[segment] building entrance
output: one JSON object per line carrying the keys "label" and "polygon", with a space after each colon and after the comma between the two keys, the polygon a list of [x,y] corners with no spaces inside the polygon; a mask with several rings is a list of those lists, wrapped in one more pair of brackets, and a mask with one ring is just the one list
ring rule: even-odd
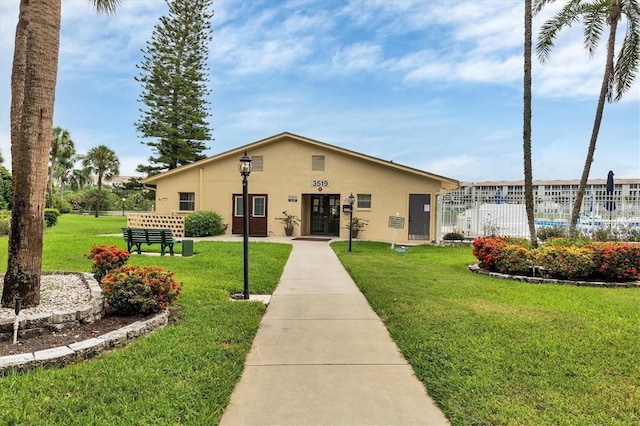
{"label": "building entrance", "polygon": [[310,231],[311,235],[333,235],[338,236],[340,227],[340,194],[315,194],[311,195],[310,224]]}

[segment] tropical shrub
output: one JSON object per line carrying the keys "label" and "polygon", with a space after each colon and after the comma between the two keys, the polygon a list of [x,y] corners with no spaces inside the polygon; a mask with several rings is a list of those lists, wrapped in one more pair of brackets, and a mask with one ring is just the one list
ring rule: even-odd
{"label": "tropical shrub", "polygon": [[590,248],[595,267],[594,276],[602,278],[607,281],[623,281],[636,280],[640,279],[640,246],[635,244],[623,243],[610,244],[604,243],[595,243],[585,247]]}
{"label": "tropical shrub", "polygon": [[44,211],[44,218],[46,227],[49,228],[55,226],[57,223],[58,217],[60,213],[57,209],[47,208]]}
{"label": "tropical shrub", "polygon": [[464,240],[464,236],[462,233],[458,232],[449,232],[443,236],[443,240],[451,241],[452,240],[460,240],[460,241]]}
{"label": "tropical shrub", "polygon": [[551,238],[563,237],[567,237],[567,228],[560,226],[545,226],[540,228],[536,230],[536,235],[541,241],[545,241]]}
{"label": "tropical shrub", "polygon": [[125,265],[131,255],[128,251],[119,249],[115,246],[108,247],[104,245],[92,248],[89,254],[85,256],[93,260],[92,271],[97,281],[100,282],[105,275]]}
{"label": "tropical shrub", "polygon": [[222,223],[222,217],[218,214],[212,211],[199,211],[187,215],[184,222],[185,230],[185,236],[190,237],[198,237],[219,235],[224,234],[227,228],[227,225]]}
{"label": "tropical shrub", "polygon": [[535,252],[527,249],[526,247],[516,244],[505,244],[500,250],[500,256],[495,261],[495,269],[500,272],[506,273],[523,274],[530,272],[532,267],[535,263]]}
{"label": "tropical shrub", "polygon": [[127,265],[111,272],[104,277],[101,282],[103,289],[103,293],[109,308],[122,315],[134,315],[138,314],[147,315],[167,308],[170,303],[174,302],[181,293],[181,285],[174,280],[173,273],[159,266],[147,266]]}
{"label": "tropical shrub", "polygon": [[571,246],[545,246],[539,249],[535,255],[537,264],[545,269],[547,269],[552,276],[560,278],[567,278],[571,279],[588,277],[593,269],[593,263],[591,255],[591,250],[585,247]]}
{"label": "tropical shrub", "polygon": [[563,246],[567,247],[576,246],[580,247],[591,243],[593,241],[586,236],[582,235],[578,235],[574,237],[551,237],[545,242],[544,246]]}
{"label": "tropical shrub", "polygon": [[473,254],[479,260],[481,268],[482,267],[489,270],[496,270],[496,261],[501,257],[501,251],[507,244],[507,237],[499,237],[489,236],[487,237],[481,237],[474,240],[472,244],[473,246]]}

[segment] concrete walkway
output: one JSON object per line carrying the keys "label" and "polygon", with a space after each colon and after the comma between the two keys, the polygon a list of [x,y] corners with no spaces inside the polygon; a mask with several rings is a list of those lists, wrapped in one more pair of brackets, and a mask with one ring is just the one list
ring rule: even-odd
{"label": "concrete walkway", "polygon": [[278,286],[273,295],[247,358],[242,378],[232,394],[231,401],[221,420],[221,425],[443,425],[449,422],[435,405],[401,354],[382,323],[343,267],[327,242],[293,241],[293,249]]}

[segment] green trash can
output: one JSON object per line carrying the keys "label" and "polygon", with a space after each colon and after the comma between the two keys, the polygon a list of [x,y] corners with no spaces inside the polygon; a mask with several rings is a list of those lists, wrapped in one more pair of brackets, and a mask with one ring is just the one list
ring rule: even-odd
{"label": "green trash can", "polygon": [[182,256],[184,257],[188,257],[193,256],[193,240],[182,240]]}

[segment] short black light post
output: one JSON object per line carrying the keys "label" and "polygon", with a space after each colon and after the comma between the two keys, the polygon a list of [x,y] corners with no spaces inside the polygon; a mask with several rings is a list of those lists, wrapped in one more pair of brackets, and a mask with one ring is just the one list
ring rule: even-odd
{"label": "short black light post", "polygon": [[122,216],[125,216],[125,204],[126,198],[122,198]]}
{"label": "short black light post", "polygon": [[247,179],[252,170],[252,161],[245,150],[244,154],[240,159],[238,165],[238,169],[243,179],[242,181],[243,189],[243,227],[244,269],[244,284],[243,297],[246,301],[250,298],[249,293],[249,275],[248,242],[249,227],[248,214],[248,183]]}
{"label": "short black light post", "polygon": [[353,207],[355,200],[355,196],[351,193],[347,200],[350,206],[349,213],[350,211],[349,226],[349,252],[353,251],[352,250],[352,246],[353,224]]}

